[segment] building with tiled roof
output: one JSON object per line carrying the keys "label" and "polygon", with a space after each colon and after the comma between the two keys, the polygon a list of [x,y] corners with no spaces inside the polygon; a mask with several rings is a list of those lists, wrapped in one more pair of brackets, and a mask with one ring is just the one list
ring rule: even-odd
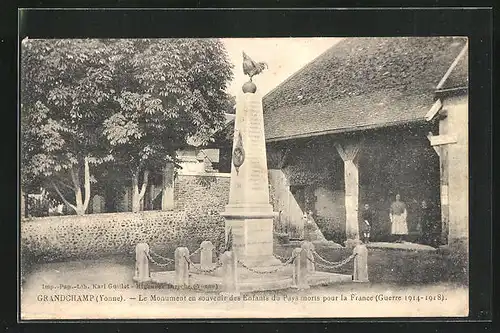
{"label": "building with tiled roof", "polygon": [[[359,204],[368,203],[378,212],[372,235],[381,240],[389,239],[390,234],[388,208],[396,193],[400,193],[409,207],[408,222],[410,234],[419,234],[419,203],[424,200],[431,203],[435,220],[433,234],[441,233],[440,242],[446,242],[449,233],[458,230],[449,227],[451,188],[445,178],[453,178],[441,150],[453,151],[450,145],[446,132],[457,130],[467,143],[463,128],[467,115],[463,116],[463,98],[455,125],[446,125],[450,117],[445,105],[459,96],[467,96],[468,70],[467,38],[457,37],[379,37],[373,38],[345,38],[294,74],[263,97],[265,133],[274,207],[287,222],[299,225],[303,222],[299,213],[311,210],[324,234],[337,241],[359,237]],[[221,166],[230,167],[233,124],[229,123],[226,129],[216,134],[216,142],[222,147]],[[462,147],[454,154],[454,161],[467,162]],[[463,212],[455,223],[463,225]],[[461,230],[453,237],[458,238],[464,235]]]}
{"label": "building with tiled roof", "polygon": [[389,38],[345,38],[275,88],[263,98],[266,141],[277,141],[295,138],[383,127],[425,120],[425,116],[434,102],[434,93],[440,81],[465,45],[466,39],[453,37],[393,37]]}

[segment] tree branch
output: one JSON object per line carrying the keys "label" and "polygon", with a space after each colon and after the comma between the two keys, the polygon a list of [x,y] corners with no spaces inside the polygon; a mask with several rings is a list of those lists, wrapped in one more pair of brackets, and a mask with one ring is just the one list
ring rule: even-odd
{"label": "tree branch", "polygon": [[58,179],[57,182],[58,180],[58,184],[59,183],[65,187],[72,190],[73,191],[75,191],[74,187],[73,187]]}
{"label": "tree branch", "polygon": [[51,182],[54,188],[65,204],[67,205],[76,211],[76,206],[73,205],[66,200],[58,188],[56,184],[53,181]]}
{"label": "tree branch", "polygon": [[76,190],[77,189],[80,188],[80,180],[79,182],[78,176],[74,169],[74,165],[72,165],[70,169],[71,177]]}

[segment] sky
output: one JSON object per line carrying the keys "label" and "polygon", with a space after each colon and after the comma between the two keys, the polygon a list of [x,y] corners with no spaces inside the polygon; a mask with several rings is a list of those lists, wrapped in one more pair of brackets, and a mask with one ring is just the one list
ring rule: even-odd
{"label": "sky", "polygon": [[240,93],[241,87],[249,78],[243,74],[242,65],[242,52],[244,51],[249,57],[258,62],[262,61],[267,63],[269,68],[253,78],[253,82],[257,85],[258,89],[263,96],[304,66],[342,39],[343,38],[327,38],[235,38],[221,39],[226,47],[230,60],[234,66],[234,78],[228,88],[227,92],[236,96]]}

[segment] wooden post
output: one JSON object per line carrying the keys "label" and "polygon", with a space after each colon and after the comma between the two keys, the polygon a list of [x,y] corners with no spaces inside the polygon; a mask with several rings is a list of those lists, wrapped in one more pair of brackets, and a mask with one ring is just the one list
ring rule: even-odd
{"label": "wooden post", "polygon": [[357,161],[357,157],[362,143],[358,142],[356,143],[351,143],[344,145],[337,143],[335,145],[339,154],[344,162],[345,193],[346,223],[346,235],[348,240],[359,240],[358,208],[359,204],[359,175]]}
{"label": "wooden post", "polygon": [[171,162],[167,162],[165,167],[163,170],[162,196],[161,210],[174,210],[174,167]]}

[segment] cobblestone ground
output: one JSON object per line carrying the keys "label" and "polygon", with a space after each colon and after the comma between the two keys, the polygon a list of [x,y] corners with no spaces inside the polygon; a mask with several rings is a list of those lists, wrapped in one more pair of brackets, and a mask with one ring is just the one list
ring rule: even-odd
{"label": "cobblestone ground", "polygon": [[454,316],[467,315],[468,301],[468,288],[448,283],[436,283],[424,285],[403,286],[395,284],[374,283],[358,284],[352,283],[318,287],[303,291],[289,290],[238,295],[230,295],[217,292],[207,293],[191,290],[155,289],[138,289],[132,280],[134,265],[132,260],[120,258],[104,258],[99,260],[75,261],[42,264],[36,267],[27,275],[21,289],[21,307],[22,319],[39,319],[43,318],[56,319],[149,318],[166,319],[189,318],[219,318],[314,317],[338,318],[351,317],[406,316]]}

